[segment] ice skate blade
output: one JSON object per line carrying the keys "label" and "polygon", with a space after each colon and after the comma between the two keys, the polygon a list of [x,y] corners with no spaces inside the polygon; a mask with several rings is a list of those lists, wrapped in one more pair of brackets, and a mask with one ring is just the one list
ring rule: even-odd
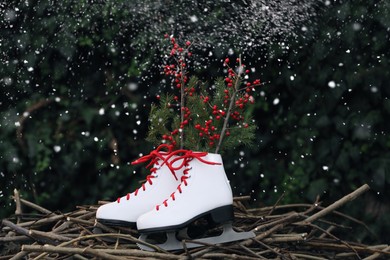
{"label": "ice skate blade", "polygon": [[[176,237],[175,232],[171,232],[167,233],[167,240],[162,244],[157,244],[156,246],[164,250],[169,251],[180,250],[184,249],[184,243],[186,248],[193,248],[205,246],[205,244],[213,244],[213,245],[231,242],[236,241],[243,240],[255,237],[255,233],[251,231],[247,232],[238,232],[234,231],[231,224],[223,224],[223,231],[221,235],[217,236],[204,238],[200,239],[192,240],[192,242],[187,242],[179,241]],[[143,244],[137,243],[138,247],[143,250],[148,251],[155,251],[154,249]],[[142,233],[139,239],[146,242],[147,235]]]}

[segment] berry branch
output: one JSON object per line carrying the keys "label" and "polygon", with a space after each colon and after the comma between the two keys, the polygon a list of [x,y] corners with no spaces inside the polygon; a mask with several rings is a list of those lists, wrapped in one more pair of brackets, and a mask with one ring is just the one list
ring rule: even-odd
{"label": "berry branch", "polygon": [[[225,135],[226,130],[227,130],[228,123],[233,107],[235,103],[235,98],[238,92],[237,88],[238,88],[241,75],[242,71],[241,67],[242,69],[241,54],[238,59],[239,63],[238,71],[236,74],[233,70],[234,76],[234,82],[233,87],[234,85],[233,93],[230,100],[229,106],[227,110],[222,129],[220,135],[219,141],[215,150],[215,153],[218,153],[222,144],[223,139]],[[229,59],[225,59],[225,62],[226,66],[230,66],[227,64],[229,63]],[[228,84],[230,83],[229,81]]]}
{"label": "berry branch", "polygon": [[179,95],[168,95],[159,99],[160,103],[159,107],[152,104],[149,119],[150,123],[148,139],[157,145],[161,143],[169,143],[180,148],[202,151],[212,151],[218,153],[225,149],[231,148],[241,144],[250,145],[254,138],[255,125],[247,117],[249,112],[246,112],[247,104],[254,104],[254,99],[251,94],[260,83],[258,79],[252,82],[248,81],[250,71],[242,64],[241,57],[236,59],[238,64],[234,70],[228,57],[223,64],[227,69],[228,74],[224,79],[218,78],[214,83],[213,88],[209,88],[195,77],[188,78],[188,58],[192,56],[189,50],[192,44],[188,41],[181,46],[174,37],[165,36],[170,40],[171,46],[170,53],[164,66],[164,75],[172,77],[173,89],[179,89]]}

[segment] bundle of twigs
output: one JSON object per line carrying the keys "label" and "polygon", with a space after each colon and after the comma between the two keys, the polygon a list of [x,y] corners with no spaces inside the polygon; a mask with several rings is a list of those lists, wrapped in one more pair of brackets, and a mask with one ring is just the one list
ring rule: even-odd
{"label": "bundle of twigs", "polygon": [[[16,212],[12,218],[2,220],[0,232],[0,259],[94,259],[214,259],[373,259],[390,259],[390,245],[380,245],[370,246],[351,241],[345,241],[335,235],[335,231],[344,227],[334,222],[327,221],[323,217],[331,215],[342,219],[354,219],[335,210],[370,189],[366,184],[358,189],[326,207],[321,207],[319,201],[312,204],[275,205],[270,207],[248,209],[244,205],[248,197],[239,197],[234,199],[235,211],[235,220],[234,227],[238,230],[254,230],[256,238],[220,245],[204,245],[204,247],[173,252],[167,252],[155,247],[155,252],[150,252],[139,250],[136,243],[145,243],[137,239],[138,235],[136,230],[121,227],[111,228],[95,222],[95,217],[97,206],[79,206],[77,210],[67,213],[52,212],[35,204],[20,198],[16,190],[13,197],[16,205]],[[40,214],[22,214],[22,206],[31,208]],[[93,231],[97,228],[104,232],[97,233]]]}

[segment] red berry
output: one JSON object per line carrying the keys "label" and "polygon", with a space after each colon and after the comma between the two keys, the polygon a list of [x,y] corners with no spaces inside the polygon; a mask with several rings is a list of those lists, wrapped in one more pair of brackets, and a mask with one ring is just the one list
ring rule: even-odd
{"label": "red berry", "polygon": [[226,63],[229,63],[230,59],[229,61],[229,58],[226,58],[224,62],[224,63],[228,64]]}
{"label": "red berry", "polygon": [[186,46],[192,45],[191,44],[191,42],[190,41],[186,41]]}

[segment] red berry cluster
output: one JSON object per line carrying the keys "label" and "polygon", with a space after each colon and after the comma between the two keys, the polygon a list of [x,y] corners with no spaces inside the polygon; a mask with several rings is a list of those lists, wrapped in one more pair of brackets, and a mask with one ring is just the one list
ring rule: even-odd
{"label": "red berry cluster", "polygon": [[188,78],[186,74],[185,70],[187,66],[186,62],[186,58],[192,56],[192,54],[189,50],[191,43],[190,41],[186,41],[184,46],[179,45],[174,37],[170,37],[166,33],[165,37],[170,39],[171,46],[170,53],[171,60],[174,61],[170,64],[163,65],[164,73],[165,75],[174,77],[174,81],[176,88],[180,89],[183,85],[183,88],[186,82],[187,84]]}
{"label": "red berry cluster", "polygon": [[199,132],[199,136],[204,139],[207,140],[208,140],[208,144],[211,148],[212,147],[216,144],[214,143],[220,139],[220,135],[218,132],[219,129],[214,125],[213,124],[213,120],[211,119],[206,121],[204,126],[203,126],[200,124],[196,124],[195,127]]}

